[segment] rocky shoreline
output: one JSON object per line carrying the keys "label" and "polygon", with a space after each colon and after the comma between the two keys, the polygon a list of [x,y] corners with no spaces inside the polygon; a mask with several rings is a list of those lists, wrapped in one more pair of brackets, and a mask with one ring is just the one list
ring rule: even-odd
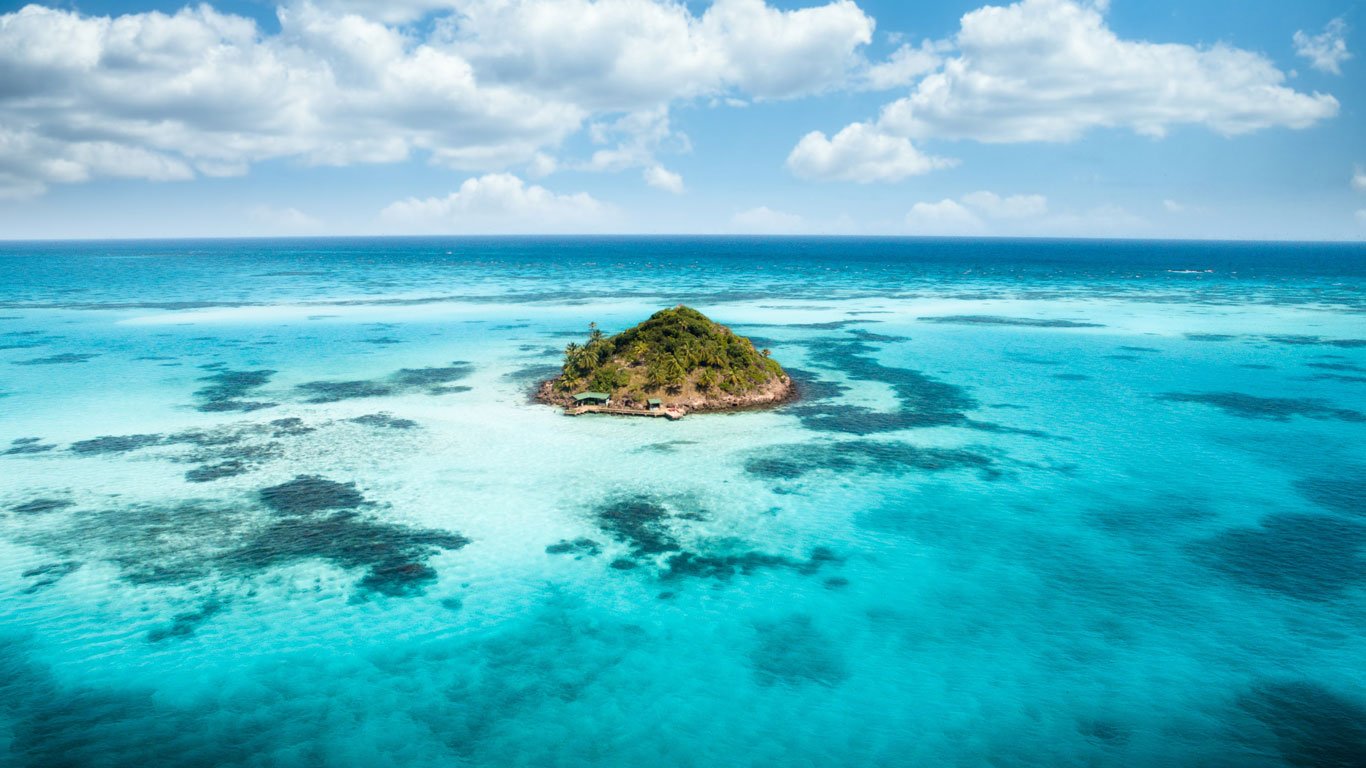
{"label": "rocky shoreline", "polygon": [[[791,377],[784,375],[773,380],[750,392],[739,394],[717,392],[702,396],[697,394],[674,398],[663,392],[659,397],[665,405],[677,408],[686,413],[729,412],[774,407],[794,401],[798,396],[798,389]],[[535,402],[572,409],[576,404],[572,393],[559,390],[556,385],[560,376],[540,382],[534,397]],[[624,399],[613,404],[621,408],[648,411],[647,403]]]}

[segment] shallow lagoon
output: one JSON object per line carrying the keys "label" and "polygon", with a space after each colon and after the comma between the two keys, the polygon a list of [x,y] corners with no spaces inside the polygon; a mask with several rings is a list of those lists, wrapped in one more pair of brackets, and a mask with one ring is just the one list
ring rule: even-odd
{"label": "shallow lagoon", "polygon": [[[1366,249],[1349,246],[837,240],[535,239],[43,244],[0,247],[0,620],[0,751],[11,764],[470,765],[1354,765],[1366,751],[1366,320]],[[802,380],[805,399],[775,411],[664,420],[565,417],[528,401],[529,389],[591,320],[612,332],[681,300],[761,341]]]}

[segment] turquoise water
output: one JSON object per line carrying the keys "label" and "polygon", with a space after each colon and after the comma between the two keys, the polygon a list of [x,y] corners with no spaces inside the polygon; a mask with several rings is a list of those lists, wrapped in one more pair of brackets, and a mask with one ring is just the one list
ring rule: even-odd
{"label": "turquoise water", "polygon": [[[655,238],[0,244],[0,765],[662,765],[1363,766],[1366,738],[1366,247],[1244,244]],[[766,345],[800,380],[803,399],[774,411],[663,420],[565,417],[528,401],[530,390],[592,321],[611,333],[682,301]]]}

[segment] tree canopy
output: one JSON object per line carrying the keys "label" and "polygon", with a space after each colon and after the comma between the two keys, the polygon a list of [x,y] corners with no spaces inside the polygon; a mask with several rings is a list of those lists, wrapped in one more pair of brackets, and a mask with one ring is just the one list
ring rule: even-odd
{"label": "tree canopy", "polygon": [[718,391],[738,395],[751,391],[784,374],[781,366],[764,352],[757,350],[749,339],[738,335],[694,309],[682,305],[657,312],[644,322],[608,338],[592,323],[587,341],[582,344],[570,343],[566,348],[562,375],[556,385],[563,392],[587,390],[621,393],[639,400],[648,392],[663,390],[676,393],[689,388],[703,394]]}

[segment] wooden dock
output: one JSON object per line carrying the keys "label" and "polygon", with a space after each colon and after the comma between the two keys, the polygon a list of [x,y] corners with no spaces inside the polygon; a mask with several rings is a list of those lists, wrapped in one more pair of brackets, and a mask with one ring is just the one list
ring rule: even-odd
{"label": "wooden dock", "polygon": [[666,418],[672,420],[682,419],[686,412],[680,409],[667,407],[654,410],[645,410],[613,406],[583,405],[564,409],[566,415],[575,416],[591,413],[600,413],[616,415],[654,417]]}

